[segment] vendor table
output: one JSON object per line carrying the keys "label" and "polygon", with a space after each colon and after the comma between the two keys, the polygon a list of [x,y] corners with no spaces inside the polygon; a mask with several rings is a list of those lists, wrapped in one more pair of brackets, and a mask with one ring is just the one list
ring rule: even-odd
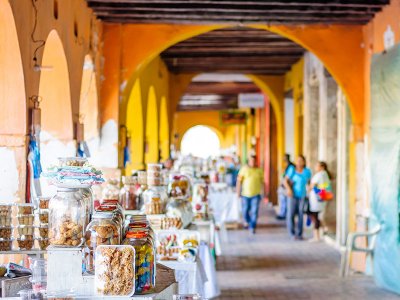
{"label": "vendor table", "polygon": [[227,186],[223,186],[220,184],[211,184],[209,191],[209,204],[212,209],[215,220],[217,225],[224,223],[231,222],[235,222],[239,223],[241,220],[241,204],[240,200],[233,189]]}
{"label": "vendor table", "polygon": [[199,294],[202,298],[209,299],[216,297],[220,294],[217,279],[215,266],[215,262],[210,252],[210,249],[206,243],[202,243],[199,247],[199,251],[195,262],[160,261],[159,263],[175,270],[175,277],[178,283],[179,289],[179,294]]}

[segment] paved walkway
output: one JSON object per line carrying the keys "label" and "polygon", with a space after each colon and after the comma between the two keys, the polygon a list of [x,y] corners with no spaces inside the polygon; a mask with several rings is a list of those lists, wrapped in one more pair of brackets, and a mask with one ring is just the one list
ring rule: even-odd
{"label": "paved walkway", "polygon": [[253,236],[244,230],[228,231],[229,241],[223,245],[223,256],[218,258],[217,267],[219,284],[223,294],[217,299],[254,299],[289,300],[306,299],[324,300],[339,299],[364,300],[369,299],[373,300],[400,299],[400,296],[395,295],[376,287],[371,278],[363,276],[353,276],[349,279],[344,280],[338,277],[338,272],[340,256],[336,250],[323,243],[310,243],[306,241],[292,241],[288,237],[283,223],[275,221],[272,211],[263,204],[261,211],[260,226],[257,234]]}

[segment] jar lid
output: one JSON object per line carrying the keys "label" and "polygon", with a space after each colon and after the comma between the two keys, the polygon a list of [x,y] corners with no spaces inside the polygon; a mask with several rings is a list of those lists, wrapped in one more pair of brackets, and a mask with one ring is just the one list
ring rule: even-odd
{"label": "jar lid", "polygon": [[95,219],[112,219],[113,215],[113,212],[96,212],[93,216],[92,218]]}
{"label": "jar lid", "polygon": [[128,231],[126,234],[126,238],[138,239],[145,238],[149,235],[147,230],[140,230],[136,231]]}
{"label": "jar lid", "polygon": [[14,238],[10,237],[12,238],[0,238],[0,242],[13,242],[14,240]]}

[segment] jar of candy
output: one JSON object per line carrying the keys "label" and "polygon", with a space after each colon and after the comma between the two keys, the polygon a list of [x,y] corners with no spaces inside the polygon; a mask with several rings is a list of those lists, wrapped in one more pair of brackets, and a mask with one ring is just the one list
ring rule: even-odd
{"label": "jar of candy", "polygon": [[58,247],[79,247],[83,242],[86,218],[87,218],[86,206],[83,199],[84,197],[80,189],[74,188],[58,188],[56,195],[52,197],[49,203],[49,233],[50,245]]}
{"label": "jar of candy", "polygon": [[137,210],[138,208],[138,204],[139,204],[136,186],[137,182],[137,179],[133,177],[123,177],[122,180],[124,185],[120,191],[119,200],[120,206],[125,210]]}
{"label": "jar of candy", "polygon": [[133,230],[127,231],[126,238],[123,243],[125,245],[132,245],[135,249],[135,272],[136,276],[135,285],[135,294],[143,294],[150,293],[154,290],[155,286],[155,282],[156,266],[154,241],[148,229],[144,228]]}
{"label": "jar of candy", "polygon": [[113,204],[102,204],[104,205],[100,205],[96,210],[96,213],[111,213],[113,219],[119,228],[120,234],[122,237],[123,229],[123,219],[124,219],[122,210],[119,205]]}
{"label": "jar of candy", "polygon": [[168,196],[164,187],[160,187],[152,186],[143,193],[144,203],[142,211],[147,215],[156,214],[164,214],[167,201],[168,201]]}
{"label": "jar of candy", "polygon": [[101,213],[97,213],[93,215],[93,219],[87,227],[85,237],[87,249],[86,249],[85,253],[86,271],[91,274],[95,273],[94,272],[94,253],[97,246],[102,245],[116,245],[120,244],[121,239],[119,226],[115,220],[113,213]]}
{"label": "jar of candy", "polygon": [[189,199],[191,196],[191,185],[189,177],[186,177],[188,176],[177,173],[171,173],[169,177],[168,191],[168,195],[171,197],[176,197]]}
{"label": "jar of candy", "polygon": [[147,229],[149,232],[150,236],[154,241],[155,239],[155,234],[151,226],[149,221],[147,220],[146,215],[131,215],[127,216],[125,220],[126,220],[124,228],[124,236],[126,237],[127,233],[134,231],[138,229]]}

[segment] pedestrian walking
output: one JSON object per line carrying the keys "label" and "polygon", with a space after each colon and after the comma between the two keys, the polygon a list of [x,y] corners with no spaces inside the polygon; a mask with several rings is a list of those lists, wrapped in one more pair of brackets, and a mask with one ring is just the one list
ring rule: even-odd
{"label": "pedestrian walking", "polygon": [[321,225],[320,214],[323,213],[326,207],[326,203],[333,198],[332,190],[331,185],[331,176],[326,163],[321,161],[316,164],[315,169],[315,174],[312,178],[311,181],[309,199],[309,214],[311,219],[314,226],[313,237],[310,241],[320,241],[320,234],[319,230]]}
{"label": "pedestrian walking", "polygon": [[279,213],[276,217],[276,219],[281,220],[285,220],[287,215],[287,207],[288,199],[287,190],[285,186],[284,182],[286,179],[286,177],[290,177],[291,173],[295,171],[295,167],[293,163],[291,162],[290,158],[290,154],[285,154],[283,162],[284,166],[284,172],[281,178],[281,181],[277,191],[279,204]]}
{"label": "pedestrian walking", "polygon": [[263,192],[263,185],[264,181],[262,168],[261,169],[256,166],[256,156],[251,156],[249,159],[248,165],[242,167],[239,172],[237,182],[236,189],[238,197],[241,197],[242,201],[242,208],[245,225],[244,223],[244,228],[249,228],[251,233],[255,234],[257,223],[259,207]]}
{"label": "pedestrian walking", "polygon": [[[289,176],[286,176],[285,185],[288,195],[288,203],[287,222],[287,226],[289,233],[293,239],[299,240],[303,239],[302,235],[303,231],[303,208],[305,199],[307,195],[307,188],[310,182],[311,176],[311,171],[306,166],[306,160],[304,156],[300,155],[297,159],[295,169]],[[295,225],[295,219],[297,215],[297,231]]]}

